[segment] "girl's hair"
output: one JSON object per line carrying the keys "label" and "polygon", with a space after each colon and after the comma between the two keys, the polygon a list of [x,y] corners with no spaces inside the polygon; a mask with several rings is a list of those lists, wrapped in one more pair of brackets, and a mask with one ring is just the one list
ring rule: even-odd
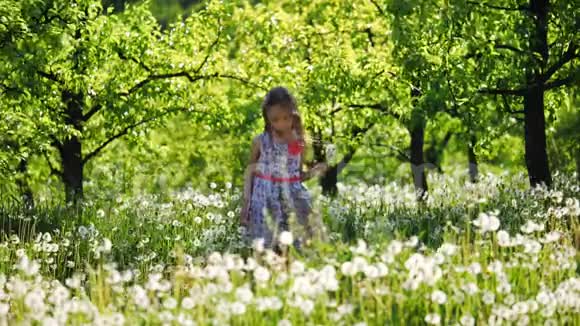
{"label": "girl's hair", "polygon": [[268,92],[262,104],[262,113],[265,123],[265,131],[269,133],[271,132],[271,127],[268,120],[267,115],[268,110],[273,106],[278,105],[287,109],[290,111],[293,119],[293,127],[301,141],[305,141],[305,135],[301,117],[299,113],[295,98],[292,95],[289,90],[283,87],[275,87]]}

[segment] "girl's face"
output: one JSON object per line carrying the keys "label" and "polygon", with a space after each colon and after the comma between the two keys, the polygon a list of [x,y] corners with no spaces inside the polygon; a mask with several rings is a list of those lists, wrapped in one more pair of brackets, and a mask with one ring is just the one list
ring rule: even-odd
{"label": "girl's face", "polygon": [[267,117],[269,122],[272,129],[278,133],[283,134],[291,131],[293,126],[293,121],[291,111],[290,109],[284,106],[278,105],[273,105],[267,112]]}

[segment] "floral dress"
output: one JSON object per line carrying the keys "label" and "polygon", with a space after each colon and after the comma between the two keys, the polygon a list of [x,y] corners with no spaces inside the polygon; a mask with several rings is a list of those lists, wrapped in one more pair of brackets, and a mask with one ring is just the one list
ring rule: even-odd
{"label": "floral dress", "polygon": [[[303,145],[298,140],[290,143],[275,143],[270,133],[265,132],[259,135],[261,141],[260,154],[254,176],[249,211],[249,235],[251,239],[263,238],[266,246],[270,246],[280,231],[288,230],[288,220],[291,214],[295,215],[299,223],[306,226],[311,209],[311,201],[310,194],[301,182],[301,157],[303,153]],[[272,221],[268,224],[267,217],[271,217]]]}

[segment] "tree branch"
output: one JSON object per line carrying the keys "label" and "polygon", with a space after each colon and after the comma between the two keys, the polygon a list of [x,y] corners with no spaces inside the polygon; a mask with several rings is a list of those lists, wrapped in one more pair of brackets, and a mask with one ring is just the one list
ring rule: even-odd
{"label": "tree branch", "polygon": [[401,117],[398,113],[390,111],[387,107],[381,104],[377,103],[375,104],[349,104],[348,107],[353,108],[368,108],[376,110],[380,112],[388,114],[396,118],[397,119],[401,119]]}
{"label": "tree branch", "polygon": [[337,113],[341,111],[343,109],[343,105],[342,107],[341,105],[337,103],[330,112],[329,115],[333,116]]}
{"label": "tree branch", "polygon": [[194,74],[198,74],[207,62],[211,54],[213,49],[219,42],[219,40],[221,36],[222,31],[221,28],[218,28],[218,32],[216,38],[212,44],[210,45],[208,49],[205,57],[199,66],[194,70]]}
{"label": "tree branch", "polygon": [[505,49],[522,54],[523,54],[527,53],[523,50],[511,45],[505,44],[495,44],[494,47],[496,49]]}
{"label": "tree branch", "polygon": [[83,115],[82,120],[85,122],[89,120],[92,116],[102,109],[102,104],[98,104],[94,106],[87,112],[87,113]]}
{"label": "tree branch", "polygon": [[1,90],[0,94],[6,94],[10,92],[18,93],[19,94],[23,94],[23,92],[17,88],[13,87],[11,87],[3,83],[0,83],[0,90]]}
{"label": "tree branch", "polygon": [[578,46],[570,42],[568,49],[557,62],[548,69],[542,76],[542,82],[546,82],[563,66],[567,63],[577,58],[580,58],[580,52],[576,53]]}
{"label": "tree branch", "polygon": [[51,146],[55,147],[57,150],[62,151],[62,144],[55,135],[52,134],[48,137],[52,140],[51,142]]}
{"label": "tree branch", "polygon": [[531,56],[531,58],[539,64],[542,65],[542,60],[535,56],[533,52],[526,51],[511,45],[505,44],[495,44],[494,47],[496,49],[501,49],[510,50],[521,55],[527,55]]}
{"label": "tree branch", "polygon": [[553,80],[548,82],[541,85],[542,81],[539,81],[534,84],[521,88],[517,89],[482,89],[478,90],[479,93],[491,95],[505,95],[520,96],[524,96],[527,91],[535,87],[543,86],[542,87],[543,90],[549,90],[563,86],[566,86],[575,82],[579,80],[580,74],[580,68],[573,71],[570,75],[564,78]]}
{"label": "tree branch", "polygon": [[238,76],[223,74],[214,74],[216,78],[220,78],[227,79],[235,80],[247,85],[250,86],[266,91],[270,89],[257,83],[252,82],[247,79]]}
{"label": "tree branch", "polygon": [[140,66],[145,70],[150,73],[152,72],[151,68],[147,66],[144,62],[136,59],[137,58],[132,57],[130,58],[125,55],[119,48],[116,48],[115,51],[121,60],[128,60],[132,61]]}
{"label": "tree branch", "polygon": [[373,38],[374,38],[374,34],[371,29],[370,27],[369,27],[365,29],[366,34],[367,32],[367,37],[371,45],[371,47],[374,47],[375,45]]}
{"label": "tree branch", "polygon": [[448,88],[452,97],[453,103],[451,108],[447,110],[450,114],[452,116],[458,117],[459,113],[457,108],[458,106],[457,102],[458,102],[454,91],[451,85],[447,69],[445,69],[445,75]]}
{"label": "tree branch", "polygon": [[187,72],[183,71],[181,72],[164,74],[154,75],[150,75],[145,79],[135,85],[128,91],[119,93],[120,96],[129,96],[152,81],[173,78],[180,77],[184,77],[188,79],[192,83],[205,79],[220,78],[236,80],[246,84],[263,90],[267,90],[266,88],[241,77],[224,74],[215,73],[207,75],[201,75],[193,76]]}
{"label": "tree branch", "polygon": [[[348,152],[344,155],[340,162],[336,164],[337,174],[340,174],[341,172],[352,159],[357,151],[358,147],[351,147]],[[363,128],[355,127],[351,132],[351,138],[355,138],[362,134],[364,134],[368,132],[375,124],[374,121]]]}
{"label": "tree branch", "polygon": [[468,4],[486,7],[486,8],[498,10],[513,11],[531,11],[530,7],[523,5],[522,5],[515,7],[508,7],[493,5],[486,3],[479,2],[473,1],[467,1],[466,3]]}
{"label": "tree branch", "polygon": [[60,80],[58,78],[54,73],[50,72],[46,72],[39,70],[37,70],[37,73],[41,76],[48,79],[58,83],[61,84],[63,84],[64,83]]}
{"label": "tree branch", "polygon": [[545,90],[549,90],[563,86],[566,86],[573,83],[573,82],[578,81],[580,74],[580,69],[576,69],[571,75],[565,78],[553,80],[545,84],[544,87]]}
{"label": "tree branch", "polygon": [[143,62],[133,57],[129,58],[119,49],[117,47],[116,51],[119,57],[124,60],[130,60],[136,63],[149,73],[149,76],[145,79],[133,86],[129,91],[120,93],[121,96],[128,96],[154,80],[158,80],[179,77],[186,77],[191,82],[195,82],[202,79],[207,79],[215,77],[229,78],[244,81],[242,78],[216,74],[208,75],[198,75],[208,61],[213,49],[219,42],[222,32],[220,27],[216,38],[208,48],[206,55],[199,66],[193,70],[193,75],[185,71],[163,74],[153,74],[152,69]]}
{"label": "tree branch", "polygon": [[43,150],[42,153],[45,158],[51,172],[51,174],[61,178],[65,177],[62,171],[60,171],[53,166],[47,153],[46,150]]}
{"label": "tree branch", "polygon": [[479,93],[493,95],[505,95],[520,96],[524,96],[526,91],[527,91],[527,88],[521,89],[487,89],[486,88],[478,90]]}
{"label": "tree branch", "polygon": [[[46,25],[50,24],[53,20],[57,19],[58,20],[64,25],[70,24],[71,22],[66,20],[58,14],[53,14],[52,16],[48,16],[50,9],[56,9],[52,11],[57,13],[61,12],[61,8],[52,8],[52,4],[55,2],[49,2],[37,18],[41,23]],[[42,18],[42,21],[39,19]]]}
{"label": "tree branch", "polygon": [[386,13],[381,7],[375,0],[370,0],[372,4],[376,7],[380,14],[384,16],[387,16]]}
{"label": "tree branch", "polygon": [[504,110],[509,113],[512,114],[523,114],[524,112],[524,110],[520,110],[516,111],[512,109],[507,99],[507,95],[505,94],[503,94],[501,95],[504,106]]}
{"label": "tree branch", "polygon": [[441,148],[443,148],[447,147],[448,143],[455,133],[454,131],[447,131],[446,135],[445,135],[441,145]]}
{"label": "tree branch", "polygon": [[189,108],[178,107],[176,108],[164,110],[159,114],[152,117],[146,118],[141,120],[122,129],[122,130],[105,141],[91,152],[84,156],[83,160],[83,164],[84,164],[97,155],[107,146],[112,142],[117,139],[127,134],[132,130],[140,126],[153,121],[162,117],[176,112],[189,110]]}
{"label": "tree branch", "polygon": [[186,77],[192,82],[200,80],[193,77],[187,72],[183,71],[183,72],[163,74],[157,75],[152,74],[129,89],[129,91],[119,93],[119,95],[124,96],[129,96],[152,81],[172,78],[179,77]]}
{"label": "tree branch", "polygon": [[337,163],[336,166],[337,175],[341,173],[342,171],[346,166],[352,159],[357,150],[357,148],[353,148],[349,150],[349,152],[344,155],[340,162]]}
{"label": "tree branch", "polygon": [[411,162],[411,159],[408,153],[401,149],[394,146],[381,143],[375,143],[373,144],[369,144],[367,145],[376,146],[385,147],[396,153],[399,157],[400,160],[406,162]]}

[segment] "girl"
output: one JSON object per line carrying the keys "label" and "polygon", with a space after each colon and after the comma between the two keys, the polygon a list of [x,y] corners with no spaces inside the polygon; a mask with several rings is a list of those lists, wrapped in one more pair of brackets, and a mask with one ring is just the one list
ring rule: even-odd
{"label": "girl", "polygon": [[262,104],[262,113],[265,123],[265,131],[254,138],[251,150],[250,166],[247,170],[244,187],[244,199],[241,216],[241,224],[246,226],[251,239],[263,238],[265,246],[272,246],[273,232],[267,225],[266,216],[270,215],[274,222],[275,229],[279,232],[288,230],[288,219],[290,214],[294,214],[306,230],[310,238],[313,232],[308,220],[311,212],[311,197],[302,182],[328,169],[325,163],[319,163],[306,173],[302,169],[305,146],[303,125],[294,97],[284,87],[276,87],[268,92]]}

